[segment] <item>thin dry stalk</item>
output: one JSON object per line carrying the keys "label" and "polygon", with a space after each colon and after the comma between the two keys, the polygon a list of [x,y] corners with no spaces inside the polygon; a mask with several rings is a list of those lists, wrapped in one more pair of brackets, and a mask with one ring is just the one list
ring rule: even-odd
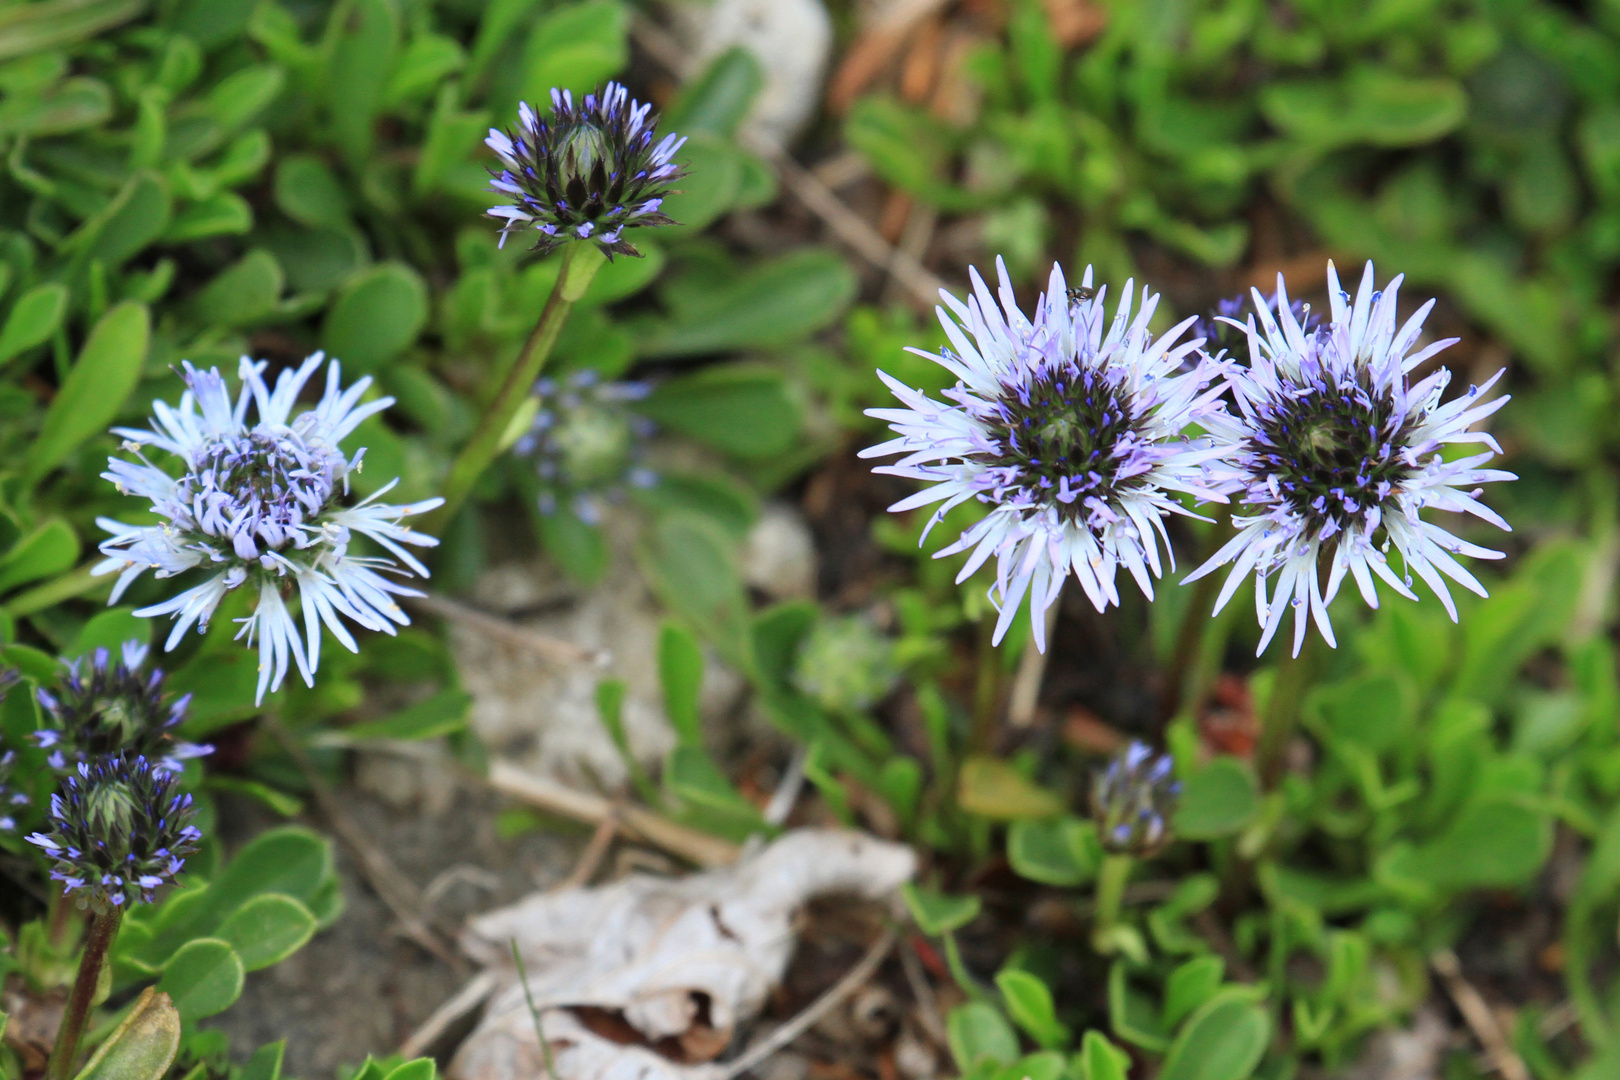
{"label": "thin dry stalk", "polygon": [[603,666],[612,658],[605,650],[590,650],[561,639],[545,635],[476,609],[444,596],[432,593],[419,597],[404,598],[407,605],[478,632],[503,643],[532,653],[546,660],[557,663],[587,663]]}
{"label": "thin dry stalk", "polygon": [[769,1056],[792,1042],[840,1003],[867,982],[896,943],[897,936],[892,929],[885,931],[883,935],[842,979],[794,1017],[772,1031],[768,1035],[725,1066],[718,1076],[718,1080],[731,1080],[764,1062]]}
{"label": "thin dry stalk", "polygon": [[631,806],[617,806],[606,798],[569,787],[549,778],[535,775],[505,762],[496,762],[491,765],[488,783],[493,790],[543,810],[595,825],[615,816],[620,830],[695,864],[706,867],[724,866],[735,862],[740,852],[738,846],[699,831],[678,824],[642,808]]}
{"label": "thin dry stalk", "polygon": [[1440,977],[1457,1008],[1488,1056],[1495,1071],[1507,1080],[1532,1080],[1526,1065],[1509,1043],[1488,1003],[1462,973],[1458,958],[1451,949],[1443,949],[1431,955],[1429,964]]}
{"label": "thin dry stalk", "polygon": [[500,982],[500,971],[491,968],[473,977],[453,996],[432,1013],[401,1045],[398,1052],[401,1057],[413,1059],[424,1055],[452,1025],[479,1007],[494,993]]}

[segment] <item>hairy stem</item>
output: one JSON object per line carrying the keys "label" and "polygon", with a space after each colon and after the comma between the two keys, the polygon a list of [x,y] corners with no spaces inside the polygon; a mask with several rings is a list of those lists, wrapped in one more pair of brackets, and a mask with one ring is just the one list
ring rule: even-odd
{"label": "hairy stem", "polygon": [[97,911],[92,916],[78,970],[47,1067],[46,1080],[67,1080],[74,1075],[73,1067],[78,1051],[78,1046],[88,1019],[104,965],[123,916],[123,905]]}
{"label": "hairy stem", "polygon": [[477,429],[452,464],[443,489],[444,505],[430,515],[421,527],[438,535],[461,509],[481,475],[502,451],[504,438],[550,354],[573,306],[584,294],[605,258],[593,242],[575,241],[566,246],[558,278],[531,333],[505,373],[499,389],[482,416]]}
{"label": "hairy stem", "polygon": [[1093,946],[1099,953],[1110,954],[1118,951],[1114,932],[1118,924],[1125,889],[1135,859],[1129,854],[1110,854],[1105,857],[1099,872],[1095,896],[1095,910],[1092,937]]}

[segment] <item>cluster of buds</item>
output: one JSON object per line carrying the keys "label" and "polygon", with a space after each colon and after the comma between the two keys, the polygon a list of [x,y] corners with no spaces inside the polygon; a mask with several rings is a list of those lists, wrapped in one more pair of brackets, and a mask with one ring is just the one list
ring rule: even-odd
{"label": "cluster of buds", "polygon": [[1173,760],[1170,754],[1156,754],[1145,744],[1133,741],[1127,748],[1116,755],[1105,768],[1094,773],[1091,797],[1091,809],[1103,847],[1112,854],[1146,857],[1162,849],[1170,840],[1170,824],[1180,793],[1180,784],[1173,778]]}
{"label": "cluster of buds", "polygon": [[513,445],[514,454],[532,461],[540,481],[537,509],[547,517],[562,509],[590,525],[601,521],[601,501],[619,499],[626,488],[648,488],[657,483],[658,475],[643,463],[645,442],[656,430],[652,421],[632,411],[631,404],[646,397],[651,388],[644,382],[602,381],[595,371],[587,370],[572,374],[560,382],[547,377],[537,381],[534,391],[540,403],[530,427]]}
{"label": "cluster of buds", "polygon": [[101,758],[93,762],[82,762],[64,780],[62,790],[52,795],[46,826],[27,837],[54,862],[51,878],[62,883],[66,895],[84,891],[91,903],[119,907],[131,901],[151,902],[155,889],[173,879],[196,848],[202,834],[193,823],[196,813],[191,795],[177,790],[176,776],[142,755]]}
{"label": "cluster of buds", "polygon": [[54,725],[34,733],[36,744],[49,751],[49,764],[58,771],[108,755],[135,754],[154,760],[159,768],[179,773],[186,759],[207,755],[213,747],[184,741],[174,733],[185,717],[190,694],[167,702],[164,686],[165,676],[161,668],[142,671],[148,652],[147,646],[131,639],[122,646],[120,659],[114,663],[107,649],[98,647],[90,657],[89,672],[85,673],[83,656],[69,662],[61,687],[54,692],[40,687],[36,697]]}

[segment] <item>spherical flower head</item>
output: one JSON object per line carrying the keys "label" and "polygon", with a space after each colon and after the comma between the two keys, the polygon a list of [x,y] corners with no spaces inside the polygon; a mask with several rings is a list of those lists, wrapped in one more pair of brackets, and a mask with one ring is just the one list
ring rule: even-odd
{"label": "spherical flower head", "polygon": [[60,791],[53,795],[45,827],[27,837],[55,863],[50,877],[63,883],[65,894],[80,893],[94,904],[114,906],[151,901],[156,888],[173,879],[196,848],[201,835],[193,823],[196,814],[191,795],[179,792],[175,775],[142,756],[120,756],[79,763],[66,777]]}
{"label": "spherical flower head", "polygon": [[[1249,574],[1254,573],[1262,653],[1290,608],[1295,612],[1293,651],[1297,655],[1313,618],[1326,642],[1336,644],[1327,609],[1348,574],[1369,606],[1379,606],[1375,577],[1413,600],[1414,574],[1434,591],[1454,621],[1458,617],[1445,577],[1482,596],[1486,591],[1455,556],[1497,559],[1502,553],[1471,544],[1419,516],[1423,508],[1468,513],[1507,531],[1509,524],[1479,501],[1482,483],[1515,479],[1511,473],[1483,467],[1500,449],[1490,434],[1469,429],[1507,403],[1508,397],[1486,398],[1502,372],[1446,402],[1442,399],[1451,375],[1443,366],[1411,386],[1408,375],[1457,339],[1445,339],[1415,349],[1433,299],[1397,326],[1398,275],[1382,292],[1375,290],[1373,265],[1368,263],[1353,303],[1329,262],[1330,323],[1308,331],[1286,302],[1278,302],[1276,317],[1255,293],[1259,322],[1251,315],[1245,327],[1250,363],[1227,373],[1238,412],[1213,417],[1208,425],[1232,450],[1222,464],[1245,512],[1232,518],[1238,534],[1187,580],[1232,563],[1214,610],[1219,611]],[[1446,454],[1448,447],[1482,444],[1478,454]],[[1399,557],[1399,570],[1389,560],[1392,547]],[[1280,275],[1277,296],[1287,299]]]}
{"label": "spherical flower head", "polygon": [[894,643],[874,626],[869,618],[859,615],[819,619],[799,648],[794,675],[795,684],[829,710],[835,712],[863,711],[874,705],[894,688],[901,675],[896,659]]}
{"label": "spherical flower head", "polygon": [[[1244,307],[1250,303],[1250,297],[1241,294],[1218,300],[1215,305],[1195,322],[1190,332],[1191,336],[1205,339],[1203,351],[1210,354],[1221,354],[1238,351],[1247,343],[1240,320]],[[1306,334],[1312,333],[1320,321],[1319,316],[1309,310],[1301,299],[1288,300],[1289,309]],[[1283,294],[1276,293],[1263,299],[1267,309],[1274,313],[1277,309],[1278,297]]]}
{"label": "spherical flower head", "polygon": [[552,115],[542,118],[526,103],[520,103],[517,131],[490,130],[486,143],[496,154],[503,168],[492,172],[491,189],[511,200],[488,211],[488,216],[502,220],[501,244],[509,234],[533,229],[536,235],[535,250],[545,253],[571,240],[589,240],[611,259],[616,253],[640,257],[640,252],[622,236],[626,229],[675,223],[660,208],[672,182],[686,174],[672,159],[687,140],[670,133],[655,143],[656,119],[649,116],[651,106],[630,99],[624,86],[611,81],[600,93],[586,94],[577,105],[568,90],[551,90]]}
{"label": "spherical flower head", "polygon": [[[200,371],[184,364],[187,389],[176,408],[155,401],[152,430],[115,428],[136,460],[112,457],[104,476],[124,493],[149,499],[162,524],[139,526],[101,517],[97,524],[114,535],[99,546],[106,558],[93,573],[120,575],[109,602],[113,604],[139,575],[150,569],[161,579],[198,569],[209,574],[205,581],[169,600],[137,610],[141,616],[176,616],[164,649],[171,651],[194,624],[201,632],[226,592],[246,586],[258,602],[237,636],[259,647],[258,700],[281,684],[291,663],[312,687],[323,625],[352,652],[358,647],[339,615],[367,629],[389,632],[410,622],[393,597],[421,595],[384,575],[429,574],[408,547],[433,547],[438,541],[400,525],[402,518],[440,506],[441,498],[401,505],[377,501],[398,483],[396,479],[359,503],[349,498],[349,477],[360,468],[364,448],[349,455],[340,446],[363,421],[391,405],[392,397],[360,403],[372,380],[367,376],[343,390],[337,360],[328,363],[325,391],[314,407],[293,415],[299,393],[326,358],[318,352],[297,368],[281,371],[272,393],[262,377],[266,364],[243,357],[238,370],[242,385],[234,402],[219,370]],[[145,457],[151,447],[177,458],[178,479]],[[357,533],[377,545],[385,555],[361,555],[349,551]],[[295,591],[303,611],[303,638],[287,604]],[[257,417],[248,424],[250,403]]]}
{"label": "spherical flower head", "polygon": [[1160,850],[1170,840],[1170,824],[1180,793],[1180,784],[1174,779],[1172,757],[1168,753],[1156,754],[1145,744],[1135,741],[1115,755],[1106,768],[1094,772],[1091,796],[1091,810],[1103,846],[1109,853],[1148,856]]}
{"label": "spherical flower head", "polygon": [[1188,439],[1185,429],[1219,409],[1219,390],[1208,389],[1223,362],[1194,356],[1200,340],[1179,341],[1194,320],[1189,318],[1155,340],[1147,328],[1159,299],[1142,290],[1140,307],[1132,318],[1133,288],[1129,281],[1111,323],[1104,315],[1106,289],[1094,290],[1089,266],[1080,289],[1070,292],[1057,265],[1031,319],[1019,310],[1004,264],[997,258],[1001,285],[995,298],[976,271],[971,272],[974,293],[965,304],[942,292],[949,310],[937,309],[952,346],[937,356],[912,349],[942,365],[960,380],[941,403],[878,372],[905,408],[868,410],[869,415],[888,421],[899,437],[861,452],[863,457],[906,455],[897,463],[874,471],[922,481],[931,486],[891,507],[896,512],[938,503],[927,529],[968,499],[990,507],[986,516],[935,557],[972,551],[957,580],[964,581],[994,554],[998,563],[991,598],[1001,610],[993,640],[1003,638],[1027,592],[1037,647],[1044,650],[1044,611],[1055,601],[1068,574],[1073,573],[1098,611],[1118,602],[1116,572],[1123,565],[1150,599],[1162,567],[1160,540],[1170,558],[1164,515],[1186,512],[1180,494],[1223,501],[1208,467],[1225,449],[1210,438]]}
{"label": "spherical flower head", "polygon": [[116,661],[105,647],[65,664],[66,672],[57,690],[39,689],[36,695],[51,725],[34,733],[36,744],[49,751],[49,762],[56,770],[68,770],[83,761],[110,755],[134,754],[152,760],[157,768],[179,773],[185,760],[212,753],[212,746],[192,743],[178,738],[175,731],[183,721],[191,695],[169,701],[164,688],[165,675],[161,668],[146,669],[147,645],[132,639],[124,644]]}
{"label": "spherical flower head", "polygon": [[514,445],[514,453],[532,460],[542,483],[538,501],[540,512],[548,516],[564,506],[585,522],[595,525],[601,518],[600,500],[618,498],[626,487],[649,487],[657,482],[657,475],[642,463],[646,440],[655,430],[652,422],[634,412],[631,404],[645,397],[651,388],[646,383],[601,381],[593,370],[574,373],[561,383],[549,378],[538,380],[534,390],[541,402],[530,428]]}

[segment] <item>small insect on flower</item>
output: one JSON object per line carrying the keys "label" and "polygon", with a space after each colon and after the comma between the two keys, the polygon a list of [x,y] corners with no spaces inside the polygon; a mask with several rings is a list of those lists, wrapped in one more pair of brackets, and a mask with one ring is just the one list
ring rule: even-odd
{"label": "small insect on flower", "polygon": [[[964,581],[994,554],[998,561],[992,597],[1000,610],[994,641],[1004,636],[1026,593],[1030,594],[1036,645],[1044,651],[1044,612],[1056,599],[1070,571],[1098,611],[1119,602],[1116,574],[1122,564],[1151,599],[1153,577],[1162,575],[1160,547],[1166,513],[1188,513],[1177,494],[1224,502],[1207,468],[1225,449],[1210,438],[1187,439],[1184,430],[1221,408],[1211,384],[1222,362],[1194,357],[1200,340],[1179,341],[1194,319],[1185,320],[1155,340],[1147,329],[1159,299],[1142,289],[1140,307],[1132,319],[1133,291],[1129,281],[1111,323],[1104,316],[1105,289],[1094,289],[1089,267],[1079,290],[1071,292],[1056,264],[1032,321],[1019,311],[1004,264],[998,257],[999,304],[976,271],[971,272],[974,294],[965,304],[942,292],[949,310],[936,309],[953,347],[937,356],[912,348],[958,377],[945,405],[878,372],[905,408],[868,410],[867,414],[887,421],[899,437],[861,452],[862,458],[906,454],[898,463],[874,470],[933,485],[889,508],[898,512],[939,502],[928,530],[959,504],[975,499],[992,509],[936,558],[972,550],[957,580]],[[1191,358],[1193,370],[1177,372]]]}
{"label": "small insect on flower", "polygon": [[121,756],[80,763],[67,775],[59,792],[52,795],[46,826],[26,838],[55,862],[50,878],[62,882],[67,895],[82,890],[90,902],[118,907],[130,902],[151,902],[155,889],[173,879],[196,848],[202,834],[193,823],[196,814],[191,795],[177,791],[175,775],[142,756]]}
{"label": "small insect on flower", "polygon": [[520,103],[517,132],[490,130],[486,143],[499,157],[503,169],[492,172],[491,189],[513,200],[487,211],[488,216],[503,220],[501,243],[511,234],[533,228],[537,234],[534,250],[545,253],[570,240],[591,240],[608,256],[641,254],[622,234],[628,228],[675,224],[660,208],[673,182],[686,174],[672,159],[687,140],[671,133],[654,143],[655,118],[649,118],[651,106],[630,99],[624,86],[611,82],[599,93],[587,94],[577,106],[569,90],[551,90],[552,116],[542,118],[526,103]]}
{"label": "small insect on flower", "polygon": [[1170,754],[1156,754],[1145,744],[1134,740],[1127,748],[1115,755],[1106,768],[1094,771],[1091,795],[1091,809],[1102,845],[1110,853],[1146,857],[1159,851],[1170,839],[1170,824],[1180,793],[1180,784],[1173,777],[1173,760]]}
{"label": "small insect on flower", "polygon": [[656,425],[633,411],[630,404],[648,396],[650,385],[637,382],[602,382],[594,370],[576,372],[561,383],[545,377],[534,386],[541,404],[529,429],[513,446],[513,453],[532,460],[540,480],[538,510],[548,516],[563,508],[589,525],[601,521],[601,501],[620,498],[625,487],[646,488],[657,484],[657,474],[643,464],[645,442],[653,433]]}
{"label": "small insect on flower", "polygon": [[147,645],[131,639],[122,646],[120,660],[113,662],[106,648],[98,648],[90,655],[87,675],[85,656],[65,662],[66,672],[59,690],[38,689],[36,694],[52,725],[32,733],[36,744],[49,751],[49,762],[56,770],[66,770],[84,761],[108,755],[136,754],[155,762],[153,767],[179,773],[185,760],[210,754],[214,748],[182,740],[174,733],[184,718],[191,694],[165,702],[164,673],[159,667],[143,672],[148,653]]}
{"label": "small insect on flower", "polygon": [[[1194,580],[1229,562],[1233,565],[1215,604],[1218,613],[1252,571],[1263,652],[1291,607],[1295,613],[1293,652],[1297,655],[1313,618],[1327,644],[1336,645],[1327,609],[1348,574],[1369,606],[1379,606],[1374,576],[1411,600],[1414,573],[1434,591],[1454,621],[1458,616],[1445,577],[1482,596],[1486,590],[1454,556],[1498,559],[1503,553],[1473,545],[1418,515],[1424,508],[1467,513],[1508,531],[1508,523],[1479,501],[1482,483],[1516,479],[1512,473],[1482,467],[1501,449],[1489,434],[1469,429],[1507,403],[1507,396],[1486,400],[1502,372],[1446,402],[1442,398],[1452,374],[1442,366],[1412,386],[1408,374],[1458,339],[1444,339],[1414,350],[1433,299],[1397,327],[1398,275],[1382,292],[1375,290],[1373,265],[1368,262],[1353,303],[1328,263],[1331,324],[1311,331],[1294,315],[1279,275],[1276,316],[1255,291],[1259,322],[1251,315],[1246,325],[1250,363],[1227,373],[1238,411],[1212,417],[1207,426],[1233,449],[1224,463],[1247,515],[1233,515],[1238,534],[1187,579]],[[1446,459],[1445,448],[1471,444],[1488,448],[1480,453]],[[1397,571],[1387,556],[1393,546],[1404,566]]]}
{"label": "small insect on flower", "polygon": [[[348,457],[340,445],[362,421],[394,403],[387,397],[359,404],[372,379],[365,377],[343,390],[337,360],[328,363],[325,392],[314,407],[292,416],[299,393],[325,358],[317,352],[296,369],[282,371],[272,393],[261,376],[267,363],[241,359],[242,387],[234,403],[219,370],[199,371],[185,363],[186,390],[177,408],[155,401],[152,430],[114,428],[137,461],[111,457],[105,477],[125,493],[149,499],[163,524],[137,525],[100,517],[97,524],[114,535],[99,546],[106,558],[93,573],[120,573],[109,603],[115,603],[135,578],[149,569],[162,579],[194,569],[210,572],[207,580],[164,602],[138,609],[137,616],[176,616],[164,649],[172,650],[194,623],[201,632],[227,591],[245,586],[257,595],[257,606],[238,634],[259,649],[257,700],[280,685],[292,662],[309,686],[318,667],[322,624],[351,652],[359,648],[339,614],[368,629],[390,633],[410,621],[393,597],[421,595],[383,576],[407,569],[426,578],[428,570],[406,547],[432,547],[439,541],[401,526],[401,519],[436,508],[441,498],[397,506],[376,501],[398,484],[397,478],[357,504],[348,499],[350,474],[359,470],[364,448]],[[182,474],[177,480],[144,456],[149,446],[179,457]],[[303,641],[286,602],[296,584],[308,642]],[[375,543],[389,555],[372,556],[350,553],[355,533]],[[258,420],[250,427],[245,419],[251,402]]]}

